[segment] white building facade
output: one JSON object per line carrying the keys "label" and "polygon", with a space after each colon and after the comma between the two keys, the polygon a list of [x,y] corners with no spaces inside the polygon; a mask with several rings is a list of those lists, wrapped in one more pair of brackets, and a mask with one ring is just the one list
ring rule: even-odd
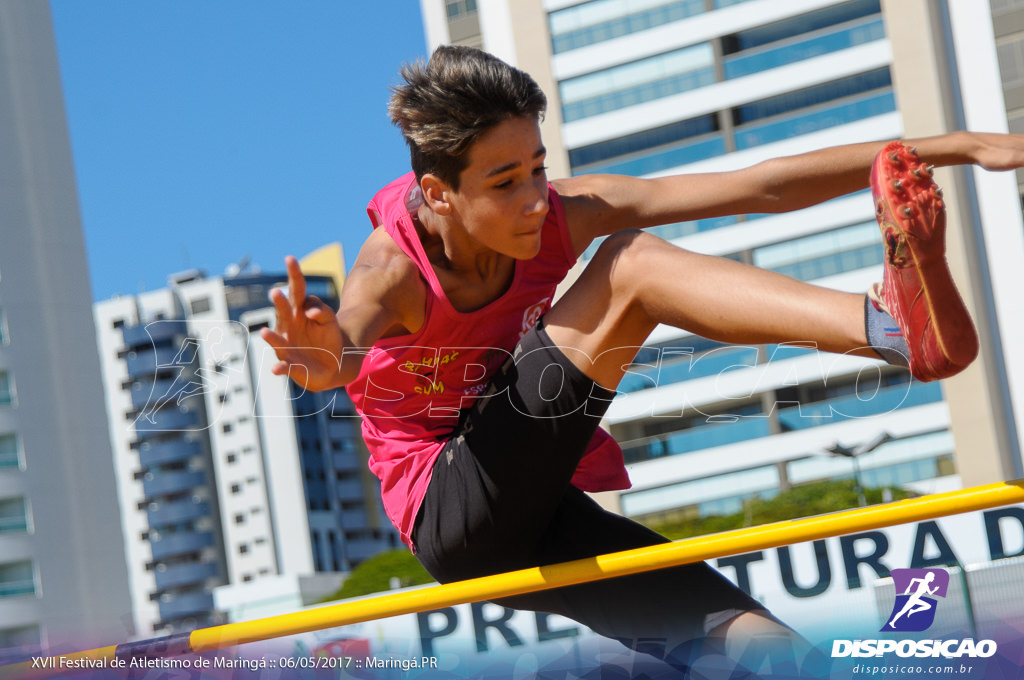
{"label": "white building facade", "polygon": [[[397,545],[397,537],[383,513],[375,480],[370,478],[354,412],[344,392],[306,393],[281,376],[270,374],[274,354],[258,335],[259,329],[273,323],[273,308],[268,306],[268,290],[285,282],[284,276],[244,275],[213,279],[194,272],[176,276],[167,289],[96,303],[95,316],[107,398],[135,619],[141,634],[192,629],[219,621],[212,590],[217,586],[256,583],[281,577],[345,572],[374,553]],[[329,304],[338,297],[329,277],[309,277],[310,285]]]}
{"label": "white building facade", "polygon": [[57,60],[48,4],[22,0],[0,3],[0,230],[0,660],[67,645],[107,644],[130,633],[130,607],[107,433],[92,324],[90,288]]}

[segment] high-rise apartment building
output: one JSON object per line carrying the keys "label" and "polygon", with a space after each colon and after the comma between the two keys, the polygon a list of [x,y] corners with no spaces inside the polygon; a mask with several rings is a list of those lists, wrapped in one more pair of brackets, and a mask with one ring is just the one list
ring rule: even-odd
{"label": "high-rise apartment building", "polygon": [[[239,272],[220,278],[189,272],[174,277],[169,288],[133,296],[117,297],[94,305],[110,424],[134,612],[140,634],[184,630],[217,622],[212,589],[218,586],[251,583],[284,575],[299,576],[346,571],[379,551],[397,546],[398,540],[380,505],[379,485],[369,472],[354,410],[344,391],[305,392],[286,378],[269,373],[275,355],[257,332],[274,321],[274,311],[267,298],[271,288],[286,283],[285,276]],[[337,305],[336,281],[330,276],[309,276],[310,291],[329,304]]]}
{"label": "high-rise apartment building", "polygon": [[0,331],[0,658],[45,647],[106,643],[124,638],[130,628],[130,606],[113,475],[91,311],[90,290],[62,92],[48,3],[26,0],[0,2]]}
{"label": "high-rise apartment building", "polygon": [[[987,5],[957,0],[421,0],[429,46],[452,43],[480,46],[534,75],[550,98],[543,130],[552,176],[604,172],[644,176],[732,169],[825,146],[937,134],[958,129],[1005,131],[1007,123],[996,57],[1021,67],[1019,3],[994,1],[997,39]],[[912,381],[907,373],[867,359],[823,354],[801,346],[726,347],[672,328],[657,328],[624,381],[605,421],[624,447],[634,487],[617,498],[626,515],[654,518],[733,513],[752,497],[768,497],[794,484],[854,475],[851,461],[826,454],[836,442],[852,448],[887,435],[893,439],[859,459],[861,480],[868,485],[912,485],[921,490],[935,490],[1023,476],[1021,456],[1024,398],[1024,327],[1012,299],[1021,288],[1024,240],[1018,193],[1013,174],[943,168],[936,173],[949,201],[949,260],[982,334],[982,357],[966,372],[941,384]],[[685,248],[733,259],[834,288],[861,293],[881,277],[882,248],[869,192],[863,191],[787,215],[747,215],[674,224],[653,231]],[[1015,110],[1019,76],[1006,80],[1007,105]]]}

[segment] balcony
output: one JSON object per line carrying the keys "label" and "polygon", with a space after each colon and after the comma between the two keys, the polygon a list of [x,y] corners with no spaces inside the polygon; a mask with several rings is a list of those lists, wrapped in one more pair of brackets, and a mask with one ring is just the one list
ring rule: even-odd
{"label": "balcony", "polygon": [[192,411],[175,410],[160,410],[147,413],[138,417],[134,423],[136,431],[140,437],[143,437],[162,432],[178,432],[195,430],[199,424],[199,418],[196,412]]}
{"label": "balcony", "polygon": [[210,612],[215,608],[212,593],[197,593],[178,596],[159,603],[160,616],[165,621],[189,617]]}
{"label": "balcony", "polygon": [[205,484],[207,475],[199,469],[194,471],[166,471],[153,473],[152,479],[144,478],[143,483],[144,494],[147,499],[155,499],[163,496],[190,491]]}
{"label": "balcony", "polygon": [[185,364],[180,364],[179,350],[175,347],[165,347],[161,348],[155,348],[141,349],[125,358],[126,366],[129,377],[134,377],[150,376],[156,373],[158,368],[178,370]]}
{"label": "balcony", "polygon": [[216,563],[210,562],[206,563],[194,563],[170,565],[163,569],[158,568],[155,573],[155,582],[158,590],[164,590],[170,588],[202,583],[218,574],[218,567]]}
{"label": "balcony", "polygon": [[150,527],[156,528],[185,523],[210,515],[210,508],[209,503],[202,501],[198,502],[190,499],[171,503],[158,503],[155,509],[151,507],[147,512]]}
{"label": "balcony", "polygon": [[333,466],[336,471],[346,472],[362,470],[363,464],[356,452],[351,450],[347,451],[343,450],[341,451],[334,451],[332,454],[332,462]]}
{"label": "balcony", "polygon": [[152,443],[147,447],[139,449],[139,457],[141,465],[146,468],[170,463],[182,462],[201,455],[202,451],[199,442],[181,441],[164,441],[157,443]]}
{"label": "balcony", "polygon": [[151,541],[151,550],[154,559],[159,561],[173,556],[197,552],[205,548],[213,546],[215,542],[212,532],[196,532],[170,535],[158,541]]}
{"label": "balcony", "polygon": [[365,496],[363,487],[359,479],[351,479],[349,480],[337,481],[334,486],[338,500],[342,502],[351,501],[360,501],[364,500]]}
{"label": "balcony", "polygon": [[340,512],[342,526],[348,531],[364,529],[369,528],[369,523],[367,513],[364,506],[361,505],[359,508],[351,509],[342,509]]}
{"label": "balcony", "polygon": [[158,344],[169,344],[176,346],[180,344],[179,339],[187,334],[187,326],[184,320],[161,320],[150,323],[121,328],[125,346],[129,348],[136,348],[151,347]]}
{"label": "balcony", "polygon": [[151,404],[177,404],[179,398],[185,397],[197,385],[195,384],[175,378],[159,380],[152,382],[146,381],[134,382],[130,390],[132,406],[136,409],[141,409]]}

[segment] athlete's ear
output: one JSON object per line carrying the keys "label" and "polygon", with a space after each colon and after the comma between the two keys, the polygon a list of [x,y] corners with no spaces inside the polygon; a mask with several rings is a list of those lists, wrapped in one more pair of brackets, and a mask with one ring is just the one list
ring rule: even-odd
{"label": "athlete's ear", "polygon": [[420,185],[424,200],[427,206],[434,212],[439,215],[446,216],[451,214],[452,209],[449,199],[450,188],[446,183],[434,174],[427,173],[422,176],[420,181]]}

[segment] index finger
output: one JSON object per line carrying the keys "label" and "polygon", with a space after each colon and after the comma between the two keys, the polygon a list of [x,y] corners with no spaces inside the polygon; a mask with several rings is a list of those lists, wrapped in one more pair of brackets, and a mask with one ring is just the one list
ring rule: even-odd
{"label": "index finger", "polygon": [[289,255],[285,259],[288,280],[289,294],[289,298],[292,308],[296,310],[303,309],[306,296],[306,283],[298,261],[295,257]]}

